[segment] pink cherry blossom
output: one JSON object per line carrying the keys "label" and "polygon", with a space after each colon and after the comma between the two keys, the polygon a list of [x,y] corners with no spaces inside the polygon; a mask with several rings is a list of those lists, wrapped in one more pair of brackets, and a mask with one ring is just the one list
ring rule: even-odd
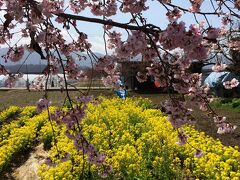
{"label": "pink cherry blossom", "polygon": [[172,11],[168,11],[166,14],[166,15],[168,18],[168,19],[170,22],[177,21],[181,16],[182,15],[180,10],[178,8],[174,8]]}
{"label": "pink cherry blossom", "polygon": [[159,40],[161,44],[162,44],[164,48],[171,50],[178,48],[182,48],[185,52],[189,59],[195,59],[202,60],[207,58],[208,52],[208,48],[204,46],[203,42],[203,38],[200,32],[199,26],[193,25],[190,26],[188,31],[186,30],[185,23],[181,22],[180,23],[174,22],[170,24],[169,24],[165,32],[161,33],[160,36]]}
{"label": "pink cherry blossom", "polygon": [[43,99],[38,99],[40,100],[36,103],[37,109],[37,111],[40,112],[45,109],[49,106],[51,102],[47,99],[45,98],[41,98]]}
{"label": "pink cherry blossom", "polygon": [[239,81],[235,78],[234,77],[231,81],[227,81],[223,82],[223,87],[224,85],[225,89],[231,89],[237,87],[239,85]]}
{"label": "pink cherry blossom", "polygon": [[228,118],[224,117],[215,116],[214,118],[213,116],[214,123],[220,124],[226,122],[226,119]]}
{"label": "pink cherry blossom", "polygon": [[239,11],[240,9],[240,0],[235,0],[235,6]]}
{"label": "pink cherry blossom", "polygon": [[99,58],[97,63],[95,65],[95,69],[101,71],[105,69],[103,68],[110,66],[114,66],[114,61],[113,63],[114,58],[115,57],[111,56],[106,55],[106,56]]}
{"label": "pink cherry blossom", "polygon": [[144,74],[140,72],[138,72],[136,78],[140,83],[148,81],[147,80],[147,76]]}
{"label": "pink cherry blossom", "polygon": [[229,43],[229,47],[233,50],[236,51],[240,51],[240,41],[238,40],[239,41],[235,40],[234,41],[230,41]]}
{"label": "pink cherry blossom", "polygon": [[222,123],[218,125],[218,128],[217,133],[220,134],[233,133],[234,131],[237,127],[236,125],[233,125],[229,123]]}
{"label": "pink cherry blossom", "polygon": [[105,5],[104,5],[101,3],[94,2],[90,4],[89,5],[91,9],[92,14],[96,15],[97,16],[101,16],[103,15],[108,17],[111,16],[115,15],[117,11],[117,7],[116,0],[110,0],[105,2]]}
{"label": "pink cherry blossom", "polygon": [[194,157],[197,158],[201,158],[204,154],[202,150],[198,149],[197,149],[194,154]]}
{"label": "pink cherry blossom", "polygon": [[129,12],[134,13],[139,13],[148,9],[147,5],[146,7],[145,4],[146,0],[123,0],[123,2],[121,6],[120,5],[120,10],[125,13]]}
{"label": "pink cherry blossom", "polygon": [[200,8],[202,4],[203,0],[188,0],[191,2],[192,6],[190,7],[190,11],[193,12],[199,12],[200,10]]}
{"label": "pink cherry blossom", "polygon": [[7,76],[6,75],[5,83],[4,81],[5,86],[11,88],[15,87],[16,83],[17,79],[18,80],[17,76],[10,74]]}
{"label": "pink cherry blossom", "polygon": [[70,0],[69,2],[71,10],[75,13],[79,13],[85,9],[88,5],[88,4],[87,0],[80,0],[78,1],[74,0]]}
{"label": "pink cherry blossom", "polygon": [[5,75],[5,77],[8,73],[8,72],[3,65],[0,64],[0,75]]}
{"label": "pink cherry blossom", "polygon": [[7,57],[8,57],[10,61],[15,62],[20,61],[24,54],[24,48],[23,46],[19,46],[19,47],[10,48],[7,53]]}
{"label": "pink cherry blossom", "polygon": [[220,29],[216,28],[209,28],[207,32],[207,38],[210,39],[217,39],[218,38],[220,34],[218,33],[220,33]]}
{"label": "pink cherry blossom", "polygon": [[120,80],[120,76],[118,75],[108,75],[107,77],[103,77],[102,80],[104,85],[108,87],[113,87],[113,88],[117,86],[117,82]]}
{"label": "pink cherry blossom", "polygon": [[185,124],[190,123],[190,124],[194,122],[194,120],[191,115],[191,110],[187,109],[186,107],[186,103],[182,101],[172,100],[167,100],[162,104],[166,111],[166,114],[168,114],[168,119],[172,125],[174,127],[179,128],[183,126]]}
{"label": "pink cherry blossom", "polygon": [[216,63],[212,68],[213,71],[218,72],[224,71],[227,67],[227,65],[226,64]]}
{"label": "pink cherry blossom", "polygon": [[51,17],[54,15],[52,14],[59,13],[63,12],[64,2],[63,0],[51,1],[47,0],[43,0],[40,6],[42,14],[46,16],[47,17]]}
{"label": "pink cherry blossom", "polygon": [[180,140],[176,143],[181,146],[186,144],[187,142],[188,137],[186,133],[182,130],[178,133],[178,140]]}

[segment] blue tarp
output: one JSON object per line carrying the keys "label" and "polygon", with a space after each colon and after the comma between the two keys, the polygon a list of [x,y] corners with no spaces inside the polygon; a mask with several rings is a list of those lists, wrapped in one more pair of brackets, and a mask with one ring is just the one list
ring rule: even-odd
{"label": "blue tarp", "polygon": [[204,81],[204,84],[208,84],[210,88],[214,91],[216,95],[221,97],[226,96],[230,97],[235,96],[239,96],[240,94],[240,85],[237,86],[239,87],[232,89],[225,89],[223,85],[223,82],[230,81],[234,78],[240,81],[240,76],[234,73],[230,72],[211,72]]}
{"label": "blue tarp", "polygon": [[234,78],[238,79],[240,82],[240,77],[236,75],[237,74],[230,72],[226,72],[226,71],[224,72],[214,72],[210,73],[208,77],[204,80],[204,84],[208,84],[210,86],[208,87],[214,88],[218,86],[223,84],[223,82],[227,81],[231,81]]}
{"label": "blue tarp", "polygon": [[210,88],[214,88],[218,86],[218,85],[223,83],[223,79],[225,79],[225,77],[230,73],[228,72],[214,72],[210,73],[206,79],[205,78],[204,84],[208,84]]}

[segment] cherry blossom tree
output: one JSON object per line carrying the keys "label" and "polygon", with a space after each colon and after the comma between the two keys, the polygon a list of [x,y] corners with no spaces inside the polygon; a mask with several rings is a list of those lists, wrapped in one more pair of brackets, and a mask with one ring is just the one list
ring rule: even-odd
{"label": "cherry blossom tree", "polygon": [[[201,83],[201,74],[191,72],[190,68],[193,61],[206,62],[211,58],[223,54],[233,61],[237,61],[236,56],[240,49],[239,30],[233,25],[240,20],[240,0],[183,0],[179,1],[173,0],[159,0],[151,1],[159,10],[158,14],[150,14],[159,17],[160,22],[167,18],[167,24],[163,25],[155,23],[151,23],[151,19],[145,17],[147,13],[151,13],[152,7],[147,0],[71,0],[67,1],[61,0],[0,0],[0,6],[2,15],[0,29],[0,44],[7,46],[9,50],[3,56],[6,62],[17,62],[21,60],[26,50],[37,52],[43,61],[47,61],[48,65],[43,73],[47,76],[58,73],[61,68],[64,76],[66,95],[72,107],[70,112],[57,111],[53,114],[49,114],[50,120],[66,124],[69,130],[76,130],[76,134],[65,133],[69,138],[74,140],[76,148],[81,149],[89,155],[91,162],[98,164],[104,162],[104,155],[99,153],[82,135],[79,123],[85,113],[85,104],[93,99],[89,96],[79,97],[75,100],[71,99],[68,92],[67,78],[81,81],[84,76],[82,72],[78,71],[78,66],[72,54],[78,54],[78,60],[84,59],[80,52],[86,53],[91,59],[92,68],[103,71],[106,75],[103,81],[105,85],[115,87],[120,75],[116,64],[118,60],[125,61],[140,54],[143,61],[148,61],[151,65],[146,69],[148,73],[140,72],[136,75],[139,81],[145,81],[148,76],[153,76],[156,83],[160,86],[175,90],[178,94],[169,94],[170,98],[167,102],[163,103],[166,112],[169,116],[169,120],[174,127],[178,128],[187,123],[192,123],[194,119],[185,102],[186,97],[196,104],[201,110],[205,111],[211,115],[218,127],[218,132],[222,134],[233,132],[236,127],[228,122],[225,117],[219,117],[209,106],[208,94],[209,88]],[[87,33],[81,31],[80,22],[87,22],[102,26],[103,40],[102,46],[106,49],[104,57],[98,57],[91,49],[94,42],[90,42]],[[0,70],[0,75],[6,75],[8,78],[6,82],[8,86],[13,86],[15,81],[22,75],[9,73],[1,63]],[[49,101],[47,95],[37,103],[39,109],[48,108]],[[180,129],[179,134],[179,145],[185,144],[188,136]],[[231,82],[227,82],[226,86],[231,89],[240,83],[234,78]],[[212,68],[216,71],[225,70],[225,66],[220,62]],[[124,22],[117,22],[115,17],[121,14],[127,15]],[[21,44],[21,38],[29,38],[29,44]],[[184,15],[191,19],[193,23],[184,22]],[[62,31],[64,28],[69,34],[68,41]],[[90,16],[83,16],[85,11],[90,11]],[[78,106],[74,106],[73,102],[78,102]],[[197,148],[197,154],[203,154]],[[77,38],[71,35],[77,33]],[[208,8],[204,10],[203,6]]]}

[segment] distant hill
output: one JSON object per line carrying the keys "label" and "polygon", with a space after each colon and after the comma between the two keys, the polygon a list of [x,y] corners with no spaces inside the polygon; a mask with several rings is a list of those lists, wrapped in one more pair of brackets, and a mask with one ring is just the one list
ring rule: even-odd
{"label": "distant hill", "polygon": [[[5,59],[2,58],[2,56],[6,54],[8,50],[8,48],[1,48],[0,51],[0,64],[4,65],[10,72],[17,72],[20,67],[20,72],[27,73],[33,73],[33,74],[37,73],[41,73],[46,66],[47,65],[47,61],[43,59],[41,59],[39,54],[35,52],[33,52],[29,55],[30,52],[27,50],[26,49],[23,58],[19,61],[15,63],[8,60],[6,64]],[[85,54],[82,53],[78,53],[82,55],[80,56],[85,56],[86,58],[86,60],[76,61],[76,62],[80,67],[81,69],[85,69],[89,67],[91,67],[91,61],[89,57]],[[103,55],[100,53],[95,53],[98,57],[102,57]],[[72,55],[72,56],[77,59],[77,55],[75,54]],[[28,59],[25,61],[26,57]]]}
{"label": "distant hill", "polygon": [[29,64],[25,65],[27,64],[22,65],[18,64],[16,65],[12,65],[8,66],[8,65],[4,67],[8,70],[8,72],[14,73],[19,72],[26,74],[41,74],[45,68],[47,66],[42,64],[40,65]]}
{"label": "distant hill", "polygon": [[[8,66],[12,66],[16,65],[23,64],[24,60],[26,59],[30,52],[26,50],[24,54],[22,59],[19,61],[15,63],[16,62],[11,62],[9,59],[6,64],[5,60],[1,57],[6,54],[8,50],[8,48],[1,48],[0,51],[0,63],[5,66],[7,65]],[[35,52],[32,52],[30,56],[28,58],[24,64],[25,64],[41,65],[42,63],[42,65],[47,64],[46,60],[41,60],[40,56]]]}

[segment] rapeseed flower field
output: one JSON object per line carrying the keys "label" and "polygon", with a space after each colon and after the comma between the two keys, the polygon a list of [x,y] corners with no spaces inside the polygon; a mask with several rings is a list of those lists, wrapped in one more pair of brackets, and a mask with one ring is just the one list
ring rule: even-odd
{"label": "rapeseed flower field", "polygon": [[[82,151],[75,148],[73,140],[69,139],[66,135],[67,126],[60,125],[53,121],[49,121],[47,110],[37,114],[35,107],[10,107],[0,113],[1,122],[3,122],[0,131],[0,172],[7,168],[16,154],[32,146],[35,139],[43,143],[49,155],[49,163],[42,164],[38,170],[38,174],[41,179],[51,180],[60,179],[117,179],[190,179],[225,179],[234,180],[240,179],[240,153],[237,147],[223,146],[221,142],[206,135],[205,133],[195,130],[193,126],[188,126],[182,127],[188,136],[188,143],[182,146],[178,145],[177,140],[178,130],[173,128],[163,113],[156,109],[152,108],[151,102],[146,99],[136,98],[138,99],[127,98],[125,101],[118,98],[113,98],[109,99],[101,97],[98,103],[94,102],[88,104],[86,115],[80,123],[81,129],[84,136],[100,153],[104,154],[105,160],[102,164],[91,163],[88,156]],[[203,152],[203,156],[197,158],[194,153],[198,148]],[[16,116],[16,119],[9,122],[4,121]],[[51,107],[49,111],[54,112],[55,108]],[[66,107],[64,110],[69,111]],[[19,115],[13,116],[14,113]]]}

